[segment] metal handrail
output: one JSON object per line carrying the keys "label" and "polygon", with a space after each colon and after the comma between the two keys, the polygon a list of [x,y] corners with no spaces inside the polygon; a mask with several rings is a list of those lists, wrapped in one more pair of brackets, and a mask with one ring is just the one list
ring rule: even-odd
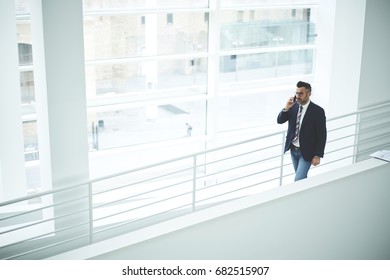
{"label": "metal handrail", "polygon": [[[25,258],[39,258],[52,255],[52,249],[64,244],[81,243],[73,246],[82,246],[132,230],[180,214],[179,211],[196,211],[200,207],[206,207],[249,194],[245,192],[255,188],[279,186],[294,174],[291,163],[284,160],[284,141],[286,133],[284,128],[275,132],[199,152],[105,176],[6,201],[0,203],[0,210],[4,207],[43,197],[56,195],[61,197],[61,193],[71,190],[80,190],[80,195],[72,194],[72,198],[65,201],[49,203],[41,202],[36,208],[26,211],[22,210],[18,212],[0,217],[0,258],[8,259]],[[381,130],[373,122],[378,118],[389,115],[390,102],[331,118],[326,122],[341,121],[350,117],[357,117],[328,130],[329,133],[342,133],[344,129],[349,131],[344,135],[336,135],[327,141],[328,145],[336,145],[325,153],[331,156],[339,156],[335,159],[324,160],[316,169],[345,161],[355,162],[358,157],[367,157],[368,152],[390,147],[390,132],[385,129]],[[151,170],[175,163],[161,174],[152,173],[148,176],[104,188],[94,192],[94,184],[143,171]],[[33,229],[37,226],[42,226],[50,222],[55,225],[50,229],[19,237],[9,243],[5,243],[5,236],[12,234],[26,234],[25,230]],[[37,219],[30,218],[23,222],[17,220],[34,213],[43,215]],[[278,137],[278,142],[261,146],[258,141],[262,141]],[[239,153],[228,152],[231,148],[236,149],[241,146],[249,149]],[[278,153],[262,157],[258,154],[265,153],[273,149],[278,149]],[[75,223],[66,221],[61,227],[56,224],[63,219],[77,219]],[[83,207],[74,209],[69,205],[79,200]],[[77,229],[77,233],[70,233],[61,240],[61,233]],[[54,237],[52,243],[44,244],[44,238]],[[342,147],[337,146],[338,140],[347,142]],[[189,161],[183,166],[177,166],[183,160]],[[46,211],[53,212],[47,217],[42,214]],[[66,209],[65,212],[56,213],[56,209]],[[365,135],[377,131],[372,137]],[[270,161],[271,165],[260,167]],[[359,128],[363,122],[365,125],[364,129]],[[358,137],[364,134],[364,140]],[[344,152],[353,148],[353,152]],[[223,151],[223,157],[217,153]],[[378,109],[386,109],[384,113]],[[363,114],[370,113],[368,117]],[[385,120],[385,125],[390,122]],[[95,201],[102,198],[101,202]],[[169,207],[163,205],[169,203]],[[88,229],[84,230],[85,225]]]}

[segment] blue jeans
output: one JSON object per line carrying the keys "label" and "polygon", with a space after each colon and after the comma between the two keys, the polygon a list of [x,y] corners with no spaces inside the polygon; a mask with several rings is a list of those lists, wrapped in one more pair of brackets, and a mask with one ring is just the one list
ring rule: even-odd
{"label": "blue jeans", "polygon": [[307,161],[305,161],[299,149],[292,148],[290,149],[291,157],[292,161],[295,172],[295,177],[294,181],[297,181],[306,178],[309,170],[311,166],[311,162]]}

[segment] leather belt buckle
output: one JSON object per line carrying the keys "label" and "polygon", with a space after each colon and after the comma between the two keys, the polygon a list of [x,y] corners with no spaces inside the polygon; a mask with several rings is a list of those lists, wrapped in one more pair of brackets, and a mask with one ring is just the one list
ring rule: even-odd
{"label": "leather belt buckle", "polygon": [[295,150],[299,151],[300,149],[300,147],[296,147],[295,145],[291,144],[291,148],[294,150]]}

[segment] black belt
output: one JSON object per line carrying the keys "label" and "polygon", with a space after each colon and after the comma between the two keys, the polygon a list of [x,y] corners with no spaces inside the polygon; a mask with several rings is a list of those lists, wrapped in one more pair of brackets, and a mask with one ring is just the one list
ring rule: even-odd
{"label": "black belt", "polygon": [[290,148],[293,150],[298,150],[298,151],[302,149],[299,147],[297,147],[292,144],[291,144]]}

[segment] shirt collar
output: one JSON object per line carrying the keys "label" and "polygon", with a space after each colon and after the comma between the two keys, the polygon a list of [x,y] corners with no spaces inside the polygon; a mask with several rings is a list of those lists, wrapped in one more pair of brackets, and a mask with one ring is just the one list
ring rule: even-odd
{"label": "shirt collar", "polygon": [[303,109],[301,110],[306,110],[309,105],[311,101],[310,100],[304,105],[302,105]]}

